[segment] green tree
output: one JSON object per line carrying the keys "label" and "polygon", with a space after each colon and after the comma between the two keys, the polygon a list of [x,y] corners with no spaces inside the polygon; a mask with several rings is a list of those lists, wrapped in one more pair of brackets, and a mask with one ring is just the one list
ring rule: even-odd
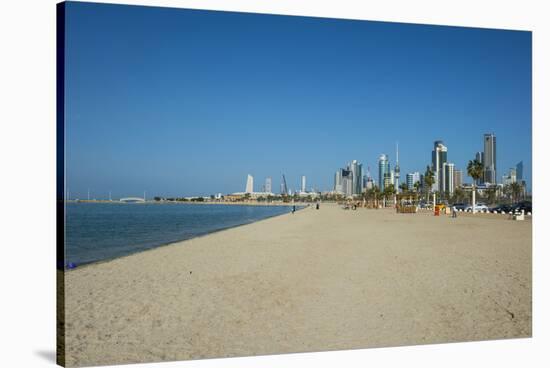
{"label": "green tree", "polygon": [[[429,194],[431,193],[433,184],[435,183],[434,173],[433,172],[429,165],[428,165],[425,172],[424,177],[424,181],[426,196],[426,201],[429,202]],[[435,197],[434,199],[434,206],[435,204]]]}
{"label": "green tree", "polygon": [[420,190],[420,182],[418,181],[417,180],[414,184],[414,189],[415,193],[417,193],[418,194]]}
{"label": "green tree", "polygon": [[517,203],[519,200],[520,196],[522,193],[522,187],[519,183],[515,182],[510,184],[510,192],[512,196],[514,203]]}
{"label": "green tree", "polygon": [[476,182],[482,177],[483,173],[483,167],[482,163],[477,160],[470,160],[467,167],[467,171],[469,176],[472,177],[473,181],[472,188],[472,213],[475,214],[475,209],[476,201],[475,203],[476,189]]}
{"label": "green tree", "polygon": [[386,186],[385,185],[383,194],[384,196],[384,206],[387,204],[385,204],[386,202],[388,197],[392,197],[395,193],[395,189],[393,184],[390,184]]}
{"label": "green tree", "polygon": [[496,191],[497,191],[496,187],[491,187],[486,190],[486,197],[487,203],[494,204],[496,201]]}

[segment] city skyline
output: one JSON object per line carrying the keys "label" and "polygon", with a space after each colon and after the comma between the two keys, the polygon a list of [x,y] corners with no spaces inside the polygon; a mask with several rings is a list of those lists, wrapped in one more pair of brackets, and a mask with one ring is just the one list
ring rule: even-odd
{"label": "city skyline", "polygon": [[[285,173],[289,188],[298,189],[303,174],[309,185],[324,191],[332,189],[334,170],[354,158],[365,167],[378,168],[378,155],[386,153],[393,168],[395,144],[399,140],[399,164],[402,183],[406,173],[426,170],[434,140],[441,139],[449,149],[449,161],[462,171],[464,183],[470,181],[465,166],[475,153],[483,150],[482,134],[494,133],[498,140],[496,181],[522,160],[523,176],[531,189],[531,34],[527,32],[250,14],[184,10],[171,12],[157,7],[145,12],[142,8],[69,3],[67,57],[72,61],[67,66],[66,127],[67,185],[72,197],[86,198],[89,188],[95,197],[138,195],[145,191],[152,196],[204,195],[242,191],[247,173],[258,178],[272,177],[274,189]],[[92,12],[102,28],[85,21],[85,11]],[[209,30],[193,34],[194,43],[186,43],[186,35],[200,28]],[[148,27],[142,24],[147,15]]]}

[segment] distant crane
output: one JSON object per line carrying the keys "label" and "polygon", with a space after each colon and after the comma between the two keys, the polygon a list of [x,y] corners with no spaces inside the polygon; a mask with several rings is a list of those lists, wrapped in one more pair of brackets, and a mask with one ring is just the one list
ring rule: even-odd
{"label": "distant crane", "polygon": [[288,189],[285,176],[286,175],[282,174],[283,188],[282,187],[283,191],[283,193],[281,194],[288,195]]}

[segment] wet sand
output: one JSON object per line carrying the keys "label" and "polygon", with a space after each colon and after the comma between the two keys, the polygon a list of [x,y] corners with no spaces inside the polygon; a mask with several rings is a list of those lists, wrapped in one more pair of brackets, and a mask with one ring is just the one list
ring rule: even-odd
{"label": "wet sand", "polygon": [[311,208],[125,257],[73,270],[65,273],[66,362],[68,366],[113,364],[376,347],[522,337],[531,337],[531,276],[532,252],[531,221],[511,221],[505,216],[433,216],[429,213],[397,214],[392,210],[343,210],[337,205],[322,205],[318,211]]}

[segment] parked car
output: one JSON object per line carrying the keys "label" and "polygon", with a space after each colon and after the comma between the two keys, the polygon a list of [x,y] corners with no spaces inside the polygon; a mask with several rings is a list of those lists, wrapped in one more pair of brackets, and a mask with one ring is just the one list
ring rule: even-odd
{"label": "parked car", "polygon": [[504,212],[507,213],[513,210],[513,206],[509,204],[501,204],[490,208],[488,209],[492,212],[496,211],[500,213],[500,212]]}
{"label": "parked car", "polygon": [[[475,211],[478,212],[487,212],[488,210],[488,206],[482,203],[476,203],[475,207]],[[470,205],[466,208],[466,212],[472,212],[472,206]]]}
{"label": "parked car", "polygon": [[455,210],[462,210],[462,211],[466,210],[467,206],[467,204],[463,203],[456,203],[452,205],[451,208],[453,207],[457,209]]}
{"label": "parked car", "polygon": [[520,212],[523,210],[525,214],[526,213],[532,212],[532,203],[529,201],[524,201],[517,204],[512,207],[512,212]]}

